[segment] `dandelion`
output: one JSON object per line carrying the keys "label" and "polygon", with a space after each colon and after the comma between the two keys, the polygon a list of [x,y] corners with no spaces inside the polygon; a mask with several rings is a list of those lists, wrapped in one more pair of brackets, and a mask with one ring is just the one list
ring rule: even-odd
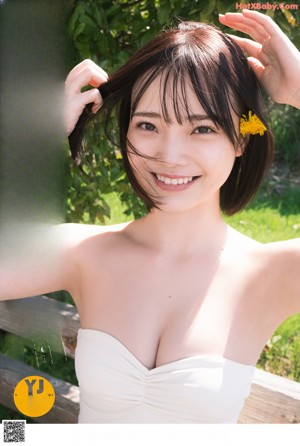
{"label": "dandelion", "polygon": [[253,114],[250,110],[248,114],[248,120],[245,114],[240,119],[240,132],[244,137],[247,133],[253,135],[258,134],[262,136],[267,129],[260,119],[258,118],[256,114]]}

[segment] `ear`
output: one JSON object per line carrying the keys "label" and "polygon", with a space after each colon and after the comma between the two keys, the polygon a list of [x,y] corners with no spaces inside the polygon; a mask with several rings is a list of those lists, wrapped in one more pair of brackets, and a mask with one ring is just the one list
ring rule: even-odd
{"label": "ear", "polygon": [[244,138],[241,134],[238,146],[236,152],[236,157],[239,157],[243,155],[245,149],[248,144],[250,137],[250,136],[248,133]]}

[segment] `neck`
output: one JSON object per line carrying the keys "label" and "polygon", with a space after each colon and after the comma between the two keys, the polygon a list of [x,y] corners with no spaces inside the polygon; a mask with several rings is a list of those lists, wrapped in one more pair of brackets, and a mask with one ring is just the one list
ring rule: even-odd
{"label": "neck", "polygon": [[219,205],[208,210],[206,205],[186,211],[180,212],[170,212],[157,209],[153,209],[143,220],[143,228],[151,241],[151,245],[162,252],[177,253],[185,253],[198,251],[219,250],[224,246],[227,234],[227,226],[222,219]]}

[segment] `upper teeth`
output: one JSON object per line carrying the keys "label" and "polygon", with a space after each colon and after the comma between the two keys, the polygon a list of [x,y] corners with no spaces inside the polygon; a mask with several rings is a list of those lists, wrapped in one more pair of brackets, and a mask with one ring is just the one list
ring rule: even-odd
{"label": "upper teeth", "polygon": [[179,178],[173,179],[175,178],[164,177],[160,175],[156,174],[157,179],[163,182],[168,185],[173,184],[171,185],[186,184],[194,179],[192,178],[194,177],[187,177]]}

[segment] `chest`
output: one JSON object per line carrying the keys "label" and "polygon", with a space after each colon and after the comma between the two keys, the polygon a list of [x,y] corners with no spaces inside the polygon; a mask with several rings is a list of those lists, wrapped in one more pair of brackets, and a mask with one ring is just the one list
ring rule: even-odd
{"label": "chest", "polygon": [[[97,268],[88,268],[83,276],[80,318],[82,327],[96,329],[109,333],[123,342],[128,348],[146,367],[151,368],[185,357],[189,357],[201,354],[212,354],[224,356],[240,362],[251,363],[255,362],[273,325],[266,323],[264,333],[257,329],[257,307],[263,305],[263,287],[251,280],[248,262],[236,261],[234,266],[231,262],[223,262],[218,258],[208,258],[203,261],[190,258],[166,262],[159,258],[127,254],[113,259],[108,258],[98,264]],[[237,277],[247,277],[247,280],[237,280]]]}

